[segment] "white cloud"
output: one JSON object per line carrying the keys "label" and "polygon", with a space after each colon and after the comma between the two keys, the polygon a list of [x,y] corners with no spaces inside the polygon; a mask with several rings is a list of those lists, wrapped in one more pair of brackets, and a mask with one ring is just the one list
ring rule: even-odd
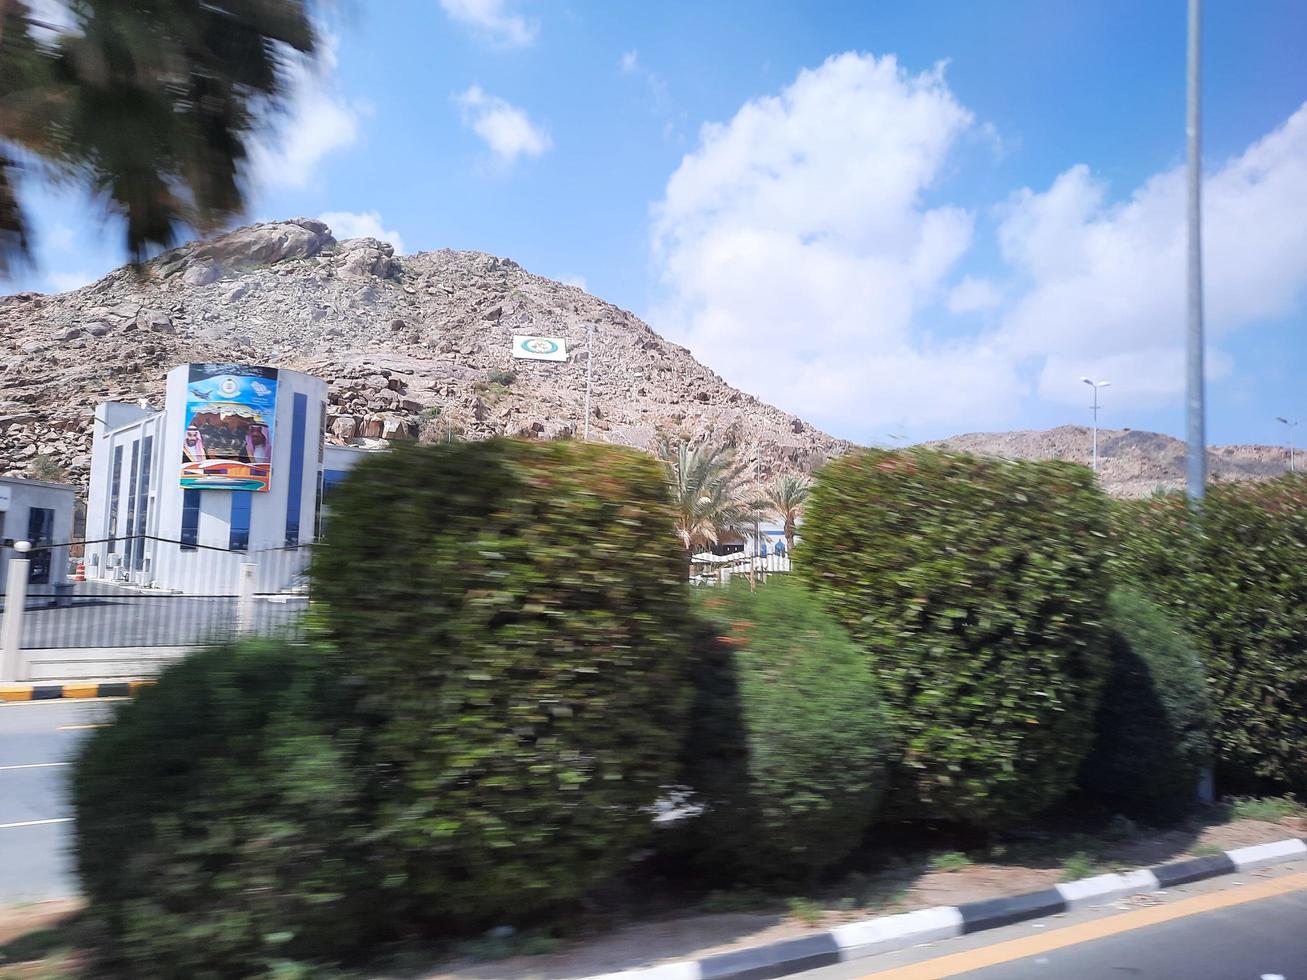
{"label": "white cloud", "polygon": [[588,291],[587,278],[582,275],[571,275],[561,277],[558,281],[563,284],[573,286],[584,291]]}
{"label": "white cloud", "polygon": [[[1140,405],[1176,397],[1184,387],[1185,259],[1184,169],[1178,167],[1151,178],[1122,203],[1109,203],[1107,187],[1082,164],[1066,170],[1042,194],[1023,189],[1011,198],[999,234],[1001,253],[1024,281],[1025,291],[1005,317],[999,342],[1015,357],[1045,356],[1039,375],[1039,394],[1058,402],[1079,403],[1084,397],[1074,387],[1077,377],[1090,373],[1113,380],[1115,399]],[[1244,326],[1292,311],[1307,287],[1307,224],[1301,220],[1301,202],[1307,199],[1307,108],[1305,104],[1277,129],[1204,177],[1205,312],[1210,340],[1218,342]],[[1219,350],[1209,351],[1209,376],[1221,377],[1233,370],[1233,361]]]}
{"label": "white cloud", "polygon": [[950,291],[947,301],[947,308],[952,313],[961,314],[992,309],[1002,303],[1002,293],[990,279],[966,276]]}
{"label": "white cloud", "polygon": [[440,0],[441,7],[452,20],[472,26],[493,43],[506,47],[523,47],[533,45],[539,30],[538,23],[508,11],[509,4],[502,0]]}
{"label": "white cloud", "polygon": [[367,111],[366,104],[346,102],[335,90],[338,38],[329,34],[322,37],[317,63],[296,56],[289,62],[290,92],[290,113],[280,126],[275,141],[255,144],[251,157],[255,182],[260,185],[302,188],[309,183],[319,162],[330,153],[352,145],[359,136],[359,117]]}
{"label": "white cloud", "polygon": [[73,271],[52,271],[46,275],[46,279],[51,288],[56,292],[66,292],[77,289],[95,281],[98,277],[94,273],[83,270]]}
{"label": "white cloud", "polygon": [[638,66],[638,51],[633,49],[623,53],[620,59],[619,64],[621,71],[628,74],[637,70]]}
{"label": "white cloud", "polygon": [[[972,245],[972,214],[938,199],[938,183],[956,146],[984,146],[996,137],[955,98],[939,70],[913,75],[893,60],[849,53],[806,71],[776,96],[750,100],[729,121],[703,126],[697,147],[680,162],[652,213],[654,255],[666,293],[651,313],[655,324],[734,382],[844,435],[863,439],[907,419],[916,432],[1007,424],[1034,398],[1080,407],[1086,402],[1081,375],[1109,378],[1113,411],[1177,400],[1183,389],[1185,234],[1183,168],[1163,171],[1115,202],[1086,164],[1071,166],[1042,191],[1020,190],[998,209],[1000,262],[986,275],[955,277],[954,268]],[[1301,220],[1301,202],[1307,199],[1307,110],[1307,104],[1239,156],[1211,167],[1204,180],[1205,297],[1209,329],[1208,376],[1227,378],[1237,366],[1220,342],[1239,329],[1301,309],[1307,286],[1307,223]]]}
{"label": "white cloud", "polygon": [[[933,297],[971,241],[972,217],[960,208],[922,204],[957,139],[972,123],[971,114],[953,97],[939,71],[909,75],[894,60],[849,53],[831,58],[817,69],[804,71],[780,95],[747,102],[729,123],[703,126],[699,147],[681,161],[654,213],[654,248],[669,297],[655,313],[656,323],[729,379],[748,386],[766,364],[765,398],[855,436],[897,421],[909,405],[917,421],[941,420],[981,405],[992,412],[1008,408],[994,393],[1014,388],[1014,368],[986,346],[934,341],[913,332],[914,315]],[[981,388],[990,393],[983,401],[972,397]]]}
{"label": "white cloud", "polygon": [[339,240],[369,237],[391,244],[398,253],[405,253],[405,247],[402,237],[398,231],[384,228],[381,216],[376,210],[363,212],[352,212],[340,211],[321,214],[319,218],[331,228],[334,236]]}
{"label": "white cloud", "polygon": [[553,146],[552,139],[546,130],[531,121],[525,111],[496,96],[486,93],[477,85],[472,85],[465,91],[454,96],[454,100],[461,110],[464,123],[483,139],[501,165],[510,166],[521,156],[538,157]]}

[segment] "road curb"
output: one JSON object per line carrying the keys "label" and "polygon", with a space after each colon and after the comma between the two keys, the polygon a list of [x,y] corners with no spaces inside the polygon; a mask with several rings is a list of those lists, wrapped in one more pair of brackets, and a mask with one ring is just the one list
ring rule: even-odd
{"label": "road curb", "polygon": [[142,686],[154,684],[153,680],[129,680],[108,682],[16,683],[0,684],[0,702],[21,702],[64,699],[80,699],[128,697],[134,696]]}
{"label": "road curb", "polygon": [[1292,838],[1129,872],[1107,874],[1058,885],[1050,889],[952,906],[932,908],[845,924],[818,934],[691,960],[585,978],[589,980],[767,980],[911,946],[974,933],[1089,906],[1106,904],[1131,895],[1158,891],[1168,887],[1307,858],[1307,840]]}

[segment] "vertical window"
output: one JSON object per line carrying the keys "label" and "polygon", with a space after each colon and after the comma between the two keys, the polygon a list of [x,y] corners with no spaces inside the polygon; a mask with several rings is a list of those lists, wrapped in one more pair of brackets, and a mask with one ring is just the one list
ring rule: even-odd
{"label": "vertical window", "polygon": [[231,507],[229,541],[229,549],[235,551],[248,551],[253,491],[232,491],[231,495]]}
{"label": "vertical window", "polygon": [[184,489],[180,537],[180,550],[196,550],[200,512],[201,491],[197,489]]}
{"label": "vertical window", "polygon": [[109,503],[108,552],[113,554],[116,550],[116,539],[118,524],[118,517],[122,468],[122,446],[114,447]]}
{"label": "vertical window", "polygon": [[141,460],[140,477],[138,487],[135,525],[131,532],[135,535],[135,549],[132,567],[139,571],[144,565],[145,537],[149,505],[149,497],[152,461],[153,436],[146,436],[143,441]]}
{"label": "vertical window", "polygon": [[297,547],[300,539],[300,522],[303,488],[306,434],[307,396],[301,392],[294,395],[293,408],[291,457],[289,469],[285,541],[287,547]]}
{"label": "vertical window", "polygon": [[129,484],[127,506],[127,517],[124,527],[127,536],[124,551],[124,562],[127,568],[133,567],[135,554],[138,542],[135,536],[135,526],[138,501],[137,497],[139,470],[140,441],[136,440],[132,443],[129,476]]}
{"label": "vertical window", "polygon": [[30,582],[34,584],[49,584],[52,564],[50,546],[53,542],[54,509],[33,507],[29,509],[27,538],[33,546],[30,554]]}

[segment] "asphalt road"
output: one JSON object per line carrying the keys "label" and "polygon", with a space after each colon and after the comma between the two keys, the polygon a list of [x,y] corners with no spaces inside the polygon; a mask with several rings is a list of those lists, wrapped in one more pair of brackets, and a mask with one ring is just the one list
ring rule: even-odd
{"label": "asphalt road", "polygon": [[1183,977],[1187,980],[1259,980],[1263,978],[1307,978],[1307,890],[1285,895],[1212,911],[962,974],[973,980],[1086,980],[1105,977],[1127,977],[1142,980]]}
{"label": "asphalt road", "polygon": [[68,764],[80,739],[109,716],[113,701],[74,701],[0,702],[0,906],[35,900],[74,896],[77,890],[68,849],[71,825],[64,787],[70,770]]}
{"label": "asphalt road", "polygon": [[1128,903],[1077,912],[854,961],[797,975],[805,980],[928,980],[953,976],[970,980],[1096,980],[1115,977],[1147,980],[1307,980],[1307,874],[1299,863],[1247,874],[1228,876],[1169,890],[1135,908]]}

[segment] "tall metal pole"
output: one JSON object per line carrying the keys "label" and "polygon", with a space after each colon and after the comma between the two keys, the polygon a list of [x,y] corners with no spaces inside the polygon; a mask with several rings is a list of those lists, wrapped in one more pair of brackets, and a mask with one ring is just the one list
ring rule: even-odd
{"label": "tall metal pole", "polygon": [[1093,387],[1093,420],[1092,424],[1093,438],[1093,454],[1092,469],[1096,475],[1098,471],[1097,422],[1099,413],[1098,396],[1099,389],[1097,383]]}
{"label": "tall metal pole", "polygon": [[1286,425],[1288,445],[1289,461],[1289,469],[1291,473],[1296,472],[1295,453],[1295,449],[1293,433],[1294,428],[1298,425],[1300,420],[1291,420],[1285,417],[1276,417],[1276,421]]}
{"label": "tall metal pole", "polygon": [[[1186,130],[1188,163],[1187,184],[1188,251],[1187,274],[1187,396],[1186,401],[1187,471],[1187,495],[1195,505],[1200,505],[1204,498],[1207,473],[1206,456],[1201,225],[1200,39],[1201,17],[1201,0],[1188,0],[1187,94]],[[1215,799],[1214,767],[1209,764],[1200,771],[1197,797],[1202,804],[1212,804]]]}
{"label": "tall metal pole", "polygon": [[593,346],[593,324],[587,324],[587,362],[585,408],[584,433],[583,440],[588,441],[589,436],[591,405],[591,389]]}
{"label": "tall metal pole", "polygon": [[1201,501],[1205,495],[1206,461],[1201,227],[1200,50],[1201,0],[1189,0],[1188,11],[1187,94],[1187,122],[1186,127],[1188,162],[1187,210],[1188,214],[1187,323],[1187,493],[1191,500]]}
{"label": "tall metal pole", "polygon": [[1092,466],[1093,472],[1097,475],[1099,468],[1097,433],[1097,425],[1099,413],[1099,389],[1110,385],[1110,381],[1096,381],[1082,376],[1081,381],[1090,386],[1093,390],[1092,419],[1092,441],[1093,447]]}

